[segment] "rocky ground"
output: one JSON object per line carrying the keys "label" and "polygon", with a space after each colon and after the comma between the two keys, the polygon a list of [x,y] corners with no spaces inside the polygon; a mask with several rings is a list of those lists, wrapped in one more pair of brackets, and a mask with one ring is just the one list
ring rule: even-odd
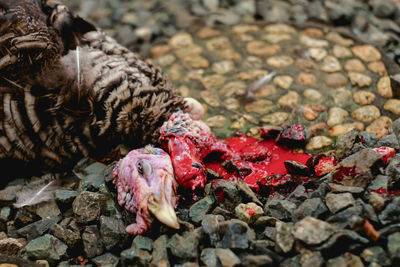
{"label": "rocky ground", "polygon": [[[174,84],[181,92],[198,98],[207,108],[206,121],[219,137],[241,129],[251,135],[257,135],[257,125],[278,125],[299,122],[308,126],[313,136],[308,140],[306,150],[315,154],[322,151],[328,156],[343,160],[336,167],[317,179],[308,179],[294,187],[293,193],[282,187],[268,197],[270,192],[254,193],[244,184],[215,179],[209,182],[197,201],[182,200],[177,211],[181,226],[179,231],[154,223],[152,232],[134,237],[125,233],[125,226],[134,219],[118,205],[111,179],[112,162],[108,165],[85,158],[76,165],[72,175],[64,179],[51,200],[37,205],[15,208],[13,204],[19,191],[42,186],[53,179],[52,174],[13,181],[0,191],[0,261],[21,266],[52,266],[348,266],[400,266],[400,154],[376,149],[385,146],[400,151],[400,128],[398,91],[390,86],[388,74],[395,74],[400,20],[400,1],[280,1],[224,0],[114,1],[70,0],[70,4],[84,17],[88,17],[120,42],[162,66]],[[276,75],[248,96],[252,83],[272,72]],[[331,35],[342,28],[354,35]],[[275,26],[265,27],[266,22],[287,24]],[[335,25],[336,29],[321,27],[321,23]],[[318,26],[304,26],[307,21],[317,22]],[[362,41],[367,41],[374,46],[362,46]],[[387,55],[390,61],[382,60]]]}

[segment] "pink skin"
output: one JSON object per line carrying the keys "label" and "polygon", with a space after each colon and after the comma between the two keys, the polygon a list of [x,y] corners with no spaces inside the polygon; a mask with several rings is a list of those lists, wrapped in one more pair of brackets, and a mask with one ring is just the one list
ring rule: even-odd
{"label": "pink skin", "polygon": [[149,145],[144,148],[133,150],[124,158],[118,162],[113,171],[114,179],[114,183],[118,192],[118,202],[120,206],[124,206],[129,211],[136,214],[136,223],[127,226],[126,231],[130,234],[135,235],[143,233],[150,230],[153,218],[149,212],[153,210],[149,206],[150,199],[157,199],[157,201],[151,200],[152,203],[156,203],[157,208],[162,205],[157,203],[169,205],[173,210],[176,206],[176,192],[177,184],[174,178],[174,174],[169,155],[159,148],[154,148]]}

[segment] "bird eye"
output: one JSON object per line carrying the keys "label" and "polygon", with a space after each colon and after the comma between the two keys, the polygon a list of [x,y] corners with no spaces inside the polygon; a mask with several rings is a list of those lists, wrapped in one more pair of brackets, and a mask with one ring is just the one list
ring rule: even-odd
{"label": "bird eye", "polygon": [[152,168],[151,163],[150,165],[147,161],[140,160],[137,164],[137,168],[138,172],[140,175],[149,176],[152,174]]}

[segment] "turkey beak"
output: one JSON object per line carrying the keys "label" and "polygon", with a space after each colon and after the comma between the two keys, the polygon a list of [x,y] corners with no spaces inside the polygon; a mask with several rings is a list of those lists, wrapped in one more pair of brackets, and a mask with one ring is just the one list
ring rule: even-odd
{"label": "turkey beak", "polygon": [[170,201],[167,201],[172,197],[166,197],[166,191],[169,192],[171,191],[161,186],[159,189],[160,190],[159,195],[159,199],[155,194],[151,194],[148,200],[148,209],[159,221],[168,226],[175,229],[179,229],[180,227],[174,208]]}

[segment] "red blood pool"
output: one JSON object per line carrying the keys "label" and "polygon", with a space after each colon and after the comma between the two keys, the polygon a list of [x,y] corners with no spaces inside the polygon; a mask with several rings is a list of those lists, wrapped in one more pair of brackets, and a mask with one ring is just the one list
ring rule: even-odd
{"label": "red blood pool", "polygon": [[[294,153],[293,150],[280,146],[273,140],[267,140],[259,141],[257,138],[242,136],[234,136],[222,141],[229,146],[237,157],[247,161],[244,162],[250,167],[251,171],[248,175],[241,177],[251,188],[258,189],[257,182],[270,176],[281,174],[288,174],[284,164],[285,160],[293,160],[305,164],[311,155],[303,153]],[[221,162],[215,161],[210,162],[206,162],[206,167],[211,169],[219,174],[223,179],[232,180],[239,178],[238,172],[230,172],[221,166]],[[279,184],[279,181],[271,181],[269,182]],[[249,161],[250,158],[253,161]]]}
{"label": "red blood pool", "polygon": [[382,159],[384,163],[385,164],[389,163],[388,162],[396,153],[395,149],[390,147],[381,147],[372,149],[381,154],[382,154]]}
{"label": "red blood pool", "polygon": [[323,156],[325,157],[322,157],[314,167],[315,175],[319,177],[324,175],[328,173],[333,169],[336,164],[336,160],[335,157],[329,157]]}

